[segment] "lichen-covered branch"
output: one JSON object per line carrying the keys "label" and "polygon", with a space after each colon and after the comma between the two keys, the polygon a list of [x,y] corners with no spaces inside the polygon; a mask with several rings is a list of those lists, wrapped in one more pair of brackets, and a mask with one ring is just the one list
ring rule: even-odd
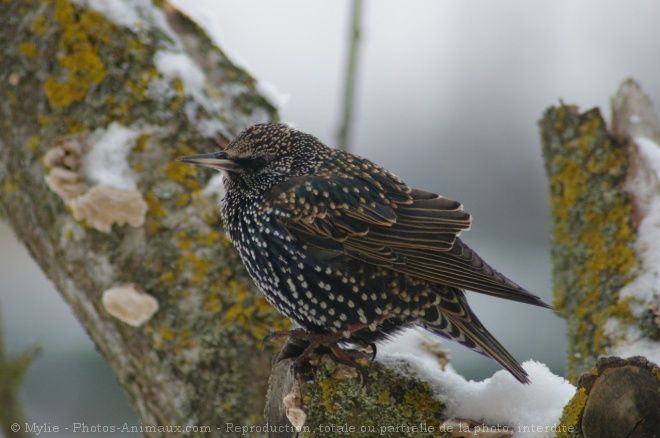
{"label": "lichen-covered branch", "polygon": [[260,341],[269,330],[288,326],[255,291],[219,225],[213,186],[203,190],[211,174],[199,178],[192,169],[172,161],[178,155],[210,150],[209,137],[228,138],[253,122],[276,119],[276,110],[255,91],[255,80],[229,60],[194,23],[173,9],[129,1],[94,2],[95,11],[82,0],[2,0],[0,11],[0,152],[0,211],[46,274],[53,281],[116,374],[143,425],[225,424],[258,418],[263,408],[271,351],[262,349]]}
{"label": "lichen-covered branch", "polygon": [[[295,436],[296,429],[304,436],[322,436],[346,434],[400,436],[453,436],[441,432],[441,427],[446,417],[444,406],[430,384],[415,376],[413,372],[407,374],[396,371],[379,363],[372,363],[362,367],[353,367],[338,363],[328,355],[315,356],[311,367],[299,371],[294,368],[292,359],[285,359],[276,362],[273,368],[266,410],[266,419],[268,423],[285,429],[271,431],[273,436]],[[419,429],[425,424],[426,431]]]}
{"label": "lichen-covered branch", "polygon": [[[573,378],[590,369],[601,355],[629,355],[641,354],[653,356],[652,351],[660,351],[657,309],[660,287],[655,279],[658,265],[648,261],[657,252],[658,242],[652,239],[658,226],[651,217],[657,213],[647,206],[660,197],[658,168],[654,167],[654,158],[640,154],[640,143],[645,141],[625,127],[641,124],[641,112],[632,113],[631,95],[624,96],[633,83],[626,82],[615,99],[614,118],[617,128],[614,132],[608,129],[598,109],[580,113],[576,107],[567,105],[550,108],[540,122],[545,165],[550,184],[550,202],[554,224],[552,247],[554,306],[567,321],[569,337],[568,374]],[[660,148],[648,145],[648,154],[660,154]],[[651,121],[647,97],[643,117]],[[656,348],[645,348],[642,343],[656,343]],[[619,108],[627,108],[626,123]],[[639,172],[644,172],[644,181],[638,179]],[[643,95],[640,90],[633,98],[638,99]],[[644,137],[652,144],[654,139]]]}

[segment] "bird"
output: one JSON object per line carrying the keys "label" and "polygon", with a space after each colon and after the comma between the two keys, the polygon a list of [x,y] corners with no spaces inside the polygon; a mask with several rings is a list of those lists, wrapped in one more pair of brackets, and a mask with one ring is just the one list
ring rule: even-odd
{"label": "bird", "polygon": [[214,152],[177,158],[181,162],[221,171],[224,188],[220,211],[225,230],[240,255],[251,278],[270,304],[296,324],[297,328],[284,333],[310,342],[302,357],[320,346],[327,346],[341,358],[340,342],[367,345],[389,339],[408,327],[420,327],[435,335],[455,341],[472,350],[493,359],[522,383],[529,383],[528,375],[519,363],[482,324],[468,304],[466,290],[542,307],[551,308],[539,298],[492,268],[460,238],[462,232],[470,229],[472,220],[461,203],[431,192],[411,187],[393,173],[367,159],[339,149],[328,147],[315,137],[283,123],[260,123],[248,127],[227,144]]}

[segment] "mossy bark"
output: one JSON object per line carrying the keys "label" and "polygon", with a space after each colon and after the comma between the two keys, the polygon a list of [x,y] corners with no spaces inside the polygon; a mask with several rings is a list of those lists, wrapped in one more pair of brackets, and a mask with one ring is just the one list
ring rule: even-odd
{"label": "mossy bark", "polygon": [[648,249],[645,243],[639,241],[639,226],[647,213],[649,200],[660,195],[652,184],[634,185],[640,169],[651,165],[642,161],[634,137],[640,135],[656,140],[659,124],[648,99],[634,81],[625,81],[614,100],[614,127],[609,129],[597,108],[582,113],[574,106],[564,104],[548,109],[540,122],[545,167],[550,183],[550,204],[553,218],[552,259],[555,309],[567,320],[569,344],[568,359],[568,377],[574,380],[593,366],[598,358],[624,351],[635,354],[635,348],[620,348],[642,338],[654,343],[659,339],[660,329],[652,314],[658,303],[646,302],[638,297],[660,293],[646,290],[653,285],[635,282],[645,271],[654,272],[658,267],[645,265],[644,254]]}
{"label": "mossy bark", "polygon": [[617,307],[619,290],[630,280],[636,264],[636,256],[634,251],[635,229],[632,223],[632,202],[623,188],[629,164],[626,143],[610,134],[598,109],[593,109],[581,114],[575,106],[562,105],[548,109],[540,123],[546,171],[550,182],[550,202],[554,224],[552,248],[554,307],[567,320],[569,336],[568,375],[574,378],[590,368],[612,342],[605,334],[603,324],[622,310]]}
{"label": "mossy bark", "polygon": [[[300,436],[304,437],[349,435],[368,436],[402,436],[409,437],[432,436],[437,437],[450,436],[442,426],[445,420],[444,405],[428,383],[421,380],[412,371],[405,372],[406,364],[402,363],[400,369],[396,371],[379,363],[371,363],[356,367],[340,364],[328,355],[314,356],[311,366],[300,369],[294,368],[293,359],[277,360],[273,368],[266,408],[266,421],[275,428],[269,431],[271,436],[277,437]],[[296,423],[295,414],[286,400],[295,392],[299,403],[295,405],[304,413],[304,426],[296,432],[293,427]]]}
{"label": "mossy bark", "polygon": [[[255,80],[229,60],[194,23],[173,9],[146,11],[139,27],[125,27],[77,2],[65,0],[1,0],[0,5],[0,160],[0,210],[31,254],[58,289],[122,383],[142,425],[217,425],[253,421],[261,416],[272,352],[259,344],[268,330],[289,326],[255,291],[233,249],[219,227],[215,197],[202,195],[201,188],[211,174],[195,175],[195,171],[172,163],[175,157],[186,153],[208,152],[211,146],[202,129],[204,120],[216,120],[220,137],[233,135],[253,122],[276,119],[276,111],[255,89]],[[45,170],[42,160],[57,138],[74,134],[84,139],[90,133],[114,123],[130,127],[148,127],[128,155],[128,161],[137,178],[137,186],[149,206],[144,227],[115,226],[110,233],[102,233],[74,220],[64,203],[44,182]],[[107,288],[131,282],[158,299],[160,310],[144,325],[135,329],[110,316],[101,304],[101,294]],[[205,106],[185,89],[181,79],[165,77],[156,67],[154,56],[160,50],[177,51],[192,58],[207,76],[204,100],[218,104]],[[165,18],[169,32],[153,17]]]}

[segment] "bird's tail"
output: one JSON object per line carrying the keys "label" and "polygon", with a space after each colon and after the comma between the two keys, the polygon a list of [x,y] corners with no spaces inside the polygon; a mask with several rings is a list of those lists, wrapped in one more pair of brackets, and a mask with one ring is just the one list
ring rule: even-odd
{"label": "bird's tail", "polygon": [[463,292],[455,287],[441,293],[442,301],[437,307],[427,310],[424,318],[423,327],[434,334],[453,340],[477,352],[493,359],[512,374],[520,383],[529,383],[530,381],[526,372],[518,362],[495,338],[483,325],[469,307]]}

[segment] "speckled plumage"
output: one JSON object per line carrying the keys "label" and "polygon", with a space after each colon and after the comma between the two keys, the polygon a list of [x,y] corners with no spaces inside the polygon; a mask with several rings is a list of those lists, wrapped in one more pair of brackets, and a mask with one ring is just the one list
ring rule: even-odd
{"label": "speckled plumage", "polygon": [[458,237],[461,231],[469,229],[472,220],[459,203],[437,195],[409,187],[395,175],[366,159],[325,146],[314,137],[281,124],[259,124],[248,128],[209,161],[183,160],[224,170],[226,193],[221,204],[222,217],[227,231],[254,281],[272,305],[307,331],[315,333],[337,332],[356,342],[376,342],[408,326],[417,325],[495,359],[521,381],[527,382],[525,371],[483,326],[468,306],[463,288],[535,305],[546,306],[542,301],[491,268]]}

